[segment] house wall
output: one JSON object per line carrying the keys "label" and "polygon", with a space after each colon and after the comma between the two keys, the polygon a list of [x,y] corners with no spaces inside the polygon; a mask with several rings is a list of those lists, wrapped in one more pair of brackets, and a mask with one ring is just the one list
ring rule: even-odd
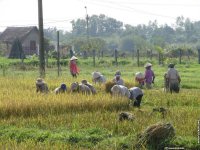
{"label": "house wall", "polygon": [[[24,50],[25,55],[29,55],[38,54],[39,37],[39,35],[38,31],[34,30],[32,30],[26,37],[22,42],[23,52]],[[31,50],[30,45],[31,41],[35,41],[36,43],[35,49],[33,50]]]}

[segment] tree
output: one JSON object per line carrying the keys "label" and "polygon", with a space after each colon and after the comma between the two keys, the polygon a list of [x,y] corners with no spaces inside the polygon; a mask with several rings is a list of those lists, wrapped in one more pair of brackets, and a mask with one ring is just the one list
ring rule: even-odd
{"label": "tree", "polygon": [[123,50],[130,51],[134,50],[135,44],[132,37],[131,36],[127,36],[129,37],[126,37],[122,39],[120,49]]}
{"label": "tree", "polygon": [[25,60],[25,55],[23,50],[22,45],[19,39],[15,39],[12,45],[11,51],[9,55],[9,58],[15,58],[23,60],[22,61],[22,63],[24,58]]}

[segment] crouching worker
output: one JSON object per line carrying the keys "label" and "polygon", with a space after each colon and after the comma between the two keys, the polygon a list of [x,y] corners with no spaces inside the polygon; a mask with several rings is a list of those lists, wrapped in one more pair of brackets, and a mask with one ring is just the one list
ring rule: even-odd
{"label": "crouching worker", "polygon": [[122,85],[114,85],[111,89],[111,94],[114,96],[124,96],[128,98],[130,97],[130,93],[127,87],[126,87]]}
{"label": "crouching worker", "polygon": [[121,77],[121,72],[119,71],[118,70],[115,74],[115,78],[112,80],[115,84],[120,85],[124,85],[124,82],[122,78]]}
{"label": "crouching worker", "polygon": [[96,90],[93,85],[92,85],[88,82],[86,81],[88,80],[82,80],[81,83],[89,87],[92,93],[92,94],[96,94]]}
{"label": "crouching worker", "polygon": [[59,86],[61,87],[58,87],[54,90],[55,94],[65,93],[67,91],[67,87],[66,84],[63,83]]}
{"label": "crouching worker", "polygon": [[130,95],[129,99],[132,100],[133,104],[133,106],[140,107],[140,104],[143,96],[143,92],[140,88],[136,87],[133,87],[129,89],[130,93]]}
{"label": "crouching worker", "polygon": [[92,75],[92,81],[96,84],[97,83],[102,84],[106,82],[106,78],[99,72],[93,72]]}
{"label": "crouching worker", "polygon": [[42,78],[38,78],[36,81],[36,92],[45,93],[49,92],[48,91],[48,87],[47,84]]}

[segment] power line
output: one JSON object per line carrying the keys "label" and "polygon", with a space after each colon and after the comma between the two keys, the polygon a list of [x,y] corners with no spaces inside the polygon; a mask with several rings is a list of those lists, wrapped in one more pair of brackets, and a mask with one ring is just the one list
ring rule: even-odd
{"label": "power line", "polygon": [[104,0],[98,1],[100,0],[92,0],[92,2],[97,1],[95,2],[100,2],[113,4],[117,4],[121,5],[123,4],[127,5],[125,4],[130,5],[128,4],[140,5],[155,6],[160,6],[158,7],[162,6],[166,7],[167,6],[171,6],[178,7],[176,6],[181,7],[200,7],[200,4],[195,4],[187,3],[189,4],[184,3],[186,4],[182,3],[150,3],[146,2],[148,3],[141,2],[125,1],[118,1]]}
{"label": "power line", "polygon": [[110,8],[118,9],[119,11],[119,9],[122,10],[132,12],[136,12],[144,14],[148,14],[148,15],[161,17],[168,18],[175,20],[177,18],[170,16],[164,15],[153,13],[150,12],[137,9],[135,9],[135,8],[122,5],[118,6],[117,7],[112,5],[112,6],[104,4],[103,5],[100,1],[100,3],[96,2],[89,2],[94,5],[99,5]]}

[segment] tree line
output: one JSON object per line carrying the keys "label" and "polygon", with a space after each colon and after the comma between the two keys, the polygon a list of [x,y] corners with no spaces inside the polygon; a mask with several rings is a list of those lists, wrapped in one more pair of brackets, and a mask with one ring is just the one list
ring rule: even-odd
{"label": "tree line", "polygon": [[[176,21],[172,27],[166,24],[162,25],[158,25],[158,21],[149,21],[148,25],[140,24],[136,26],[129,25],[115,19],[106,16],[102,14],[100,16],[92,15],[88,20],[88,34],[87,31],[87,24],[86,19],[79,19],[71,21],[72,27],[72,31],[68,32],[60,31],[60,39],[62,44],[73,45],[75,51],[78,52],[85,52],[83,51],[92,52],[94,49],[99,52],[110,52],[116,49],[118,49],[121,53],[126,52],[126,53],[135,52],[138,50],[142,53],[154,52],[162,54],[171,52],[174,55],[181,50],[181,54],[192,54],[197,52],[196,49],[200,42],[200,21],[192,22],[189,18],[185,18],[182,16],[176,18]],[[45,37],[51,41],[55,41],[57,28],[49,28],[44,30]],[[89,41],[87,37],[89,33]]]}

